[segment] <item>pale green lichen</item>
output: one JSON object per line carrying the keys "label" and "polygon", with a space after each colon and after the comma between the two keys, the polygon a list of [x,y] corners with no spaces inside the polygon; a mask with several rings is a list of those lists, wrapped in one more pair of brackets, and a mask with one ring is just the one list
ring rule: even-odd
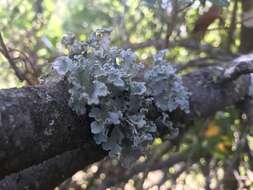
{"label": "pale green lichen", "polygon": [[[109,47],[109,30],[99,30],[92,34],[88,41],[82,42],[75,39],[73,35],[65,36],[63,40],[64,44],[69,50],[69,55],[58,58],[53,63],[53,67],[58,74],[66,76],[71,86],[69,90],[70,96],[69,105],[77,114],[81,115],[85,114],[89,111],[88,116],[93,119],[90,125],[91,131],[97,144],[101,144],[104,150],[109,151],[109,155],[113,157],[118,157],[123,152],[129,154],[139,152],[144,150],[148,144],[152,143],[157,133],[158,125],[167,128],[172,132],[177,131],[170,120],[169,113],[177,109],[179,109],[185,112],[189,112],[189,93],[182,84],[181,78],[177,76],[175,71],[171,65],[164,60],[164,51],[158,53],[154,58],[154,66],[145,70],[143,65],[137,63],[136,55],[131,51],[113,47]],[[156,112],[159,113],[156,120],[150,119],[148,115],[151,107],[155,108]],[[140,77],[140,72],[144,73],[144,77]]]}

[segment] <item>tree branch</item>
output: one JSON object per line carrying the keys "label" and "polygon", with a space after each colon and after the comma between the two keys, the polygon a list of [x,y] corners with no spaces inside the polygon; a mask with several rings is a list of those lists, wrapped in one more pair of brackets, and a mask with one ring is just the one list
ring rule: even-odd
{"label": "tree branch", "polygon": [[[146,170],[147,169],[147,165],[145,162],[134,167],[133,169],[129,170],[131,172],[129,172],[125,175],[116,175],[119,177],[115,177],[113,178],[112,176],[107,178],[97,189],[100,190],[102,190],[123,182],[125,182],[135,175]],[[153,164],[149,169],[149,171],[152,171],[161,169],[166,167],[168,168],[172,166],[177,163],[183,162],[187,160],[187,155],[185,154],[179,154],[171,156],[169,159],[159,162],[156,163],[158,164]]]}
{"label": "tree branch", "polygon": [[15,62],[13,60],[5,44],[1,33],[0,34],[0,45],[1,49],[0,51],[8,61],[10,65],[14,71],[16,75],[21,82],[25,80],[30,86],[32,83],[30,81],[21,70],[17,67]]}
{"label": "tree branch", "polygon": [[[104,156],[104,152],[100,150],[94,144],[87,147],[85,147],[69,151],[43,162],[40,164],[26,169],[20,172],[6,177],[0,181],[0,189],[9,190],[34,189],[39,190],[52,189],[61,183],[61,182],[70,177],[79,170],[84,167],[99,160]],[[93,149],[95,151],[86,151]]]}
{"label": "tree branch", "polygon": [[207,44],[201,44],[194,42],[196,41],[191,41],[187,39],[184,39],[176,41],[167,41],[164,39],[156,40],[158,39],[151,39],[144,42],[137,43],[131,44],[127,44],[122,47],[125,49],[130,49],[128,48],[135,50],[150,47],[152,46],[159,49],[161,47],[165,47],[169,48],[174,47],[183,47],[188,49],[206,52],[210,53],[208,54],[210,55],[216,55],[216,56],[221,54],[224,55],[230,55],[225,51],[223,50],[212,46]]}
{"label": "tree branch", "polygon": [[[2,177],[40,163],[66,151],[79,147],[82,145],[88,146],[94,143],[90,133],[89,127],[90,119],[86,116],[79,117],[69,108],[68,103],[69,96],[68,91],[68,85],[62,81],[62,82],[18,89],[9,89],[0,91],[0,173]],[[250,75],[245,75],[238,77],[235,81],[221,84],[214,80],[214,75],[221,79],[224,75],[224,70],[206,68],[183,76],[183,83],[188,88],[191,93],[190,100],[190,114],[179,113],[177,112],[172,115],[175,122],[179,121],[188,124],[198,117],[206,118],[218,111],[223,109],[227,106],[236,104],[248,95],[250,80]],[[92,160],[86,163],[91,163],[98,160],[97,157],[103,158],[104,154],[98,155],[95,157],[88,157]],[[86,152],[90,154],[100,148],[86,148]]]}
{"label": "tree branch", "polygon": [[240,57],[234,61],[235,64],[229,68],[225,70],[223,80],[222,78],[221,82],[225,82],[234,80],[241,76],[242,75],[249,74],[253,72],[253,56],[251,55],[245,55]]}
{"label": "tree branch", "polygon": [[55,84],[29,87],[18,89],[14,88],[0,91],[0,178],[13,172],[16,172],[23,169],[48,159],[56,155],[78,147],[83,144],[89,144],[93,142],[90,134],[88,120],[83,117],[77,117],[73,112],[68,105],[68,86],[63,82]]}

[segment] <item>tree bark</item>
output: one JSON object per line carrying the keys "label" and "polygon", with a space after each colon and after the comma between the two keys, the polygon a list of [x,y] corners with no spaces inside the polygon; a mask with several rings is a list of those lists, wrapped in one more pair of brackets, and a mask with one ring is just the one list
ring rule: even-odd
{"label": "tree bark", "polygon": [[0,91],[0,178],[10,173],[19,171],[32,165],[37,164],[56,155],[78,147],[83,144],[89,144],[93,142],[89,133],[88,120],[83,117],[77,117],[69,107],[68,104],[68,92],[66,84],[62,82],[56,84],[52,84],[48,86],[41,86],[29,87],[18,89],[9,89]]}
{"label": "tree bark", "polygon": [[[68,151],[62,154],[41,163],[35,166],[32,166],[16,174],[13,174],[4,178],[4,179],[0,181],[0,190],[19,190],[23,189],[30,190],[48,190],[52,189],[61,183],[61,182],[70,177],[79,170],[90,164],[95,162],[101,159],[105,154],[105,152],[95,147],[94,143],[88,147],[84,147],[70,151]],[[88,150],[95,150],[87,152],[87,148]]]}
{"label": "tree bark", "polygon": [[[0,181],[0,185],[7,188],[24,186],[33,187],[36,189],[46,189],[51,182],[55,186],[54,181],[58,182],[66,177],[94,162],[102,158],[106,155],[98,146],[92,146],[94,143],[89,130],[89,118],[86,116],[78,116],[68,107],[68,85],[64,82],[58,82],[60,83],[15,89],[0,90],[0,176],[5,176],[23,169],[28,168],[20,173],[12,175]],[[226,107],[240,102],[247,95],[250,82],[250,75],[244,75],[233,81],[228,81],[221,83],[212,78],[215,76],[221,79],[225,71],[213,68],[211,69],[203,69],[193,73],[183,76],[183,83],[188,88],[191,93],[190,100],[190,114],[174,113],[173,116],[175,121],[179,121],[188,124],[198,117],[205,118]],[[66,156],[58,156],[55,161],[50,160],[57,155],[82,146],[87,147],[83,150],[86,156],[82,163],[79,158],[75,161],[75,157],[69,156],[73,162],[74,167],[66,168],[68,161],[64,161]],[[50,175],[50,168],[54,169],[56,176]],[[49,160],[39,165],[38,164],[45,160]],[[21,175],[22,182],[19,181]],[[64,172],[60,167],[64,168]],[[80,165],[74,162],[81,163]],[[65,153],[69,155],[72,153]]]}

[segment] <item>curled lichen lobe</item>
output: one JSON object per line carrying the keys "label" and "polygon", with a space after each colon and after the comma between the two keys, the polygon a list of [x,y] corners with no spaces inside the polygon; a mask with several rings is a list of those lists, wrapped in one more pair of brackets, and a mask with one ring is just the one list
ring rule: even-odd
{"label": "curled lichen lobe", "polygon": [[[89,117],[93,119],[90,125],[91,131],[97,144],[101,144],[104,150],[109,151],[109,155],[114,157],[120,155],[128,149],[130,152],[143,151],[148,144],[152,143],[157,133],[157,128],[162,126],[172,130],[173,125],[170,119],[169,113],[177,109],[180,109],[185,112],[189,112],[189,93],[182,83],[181,78],[177,76],[174,69],[164,58],[165,51],[161,51],[153,58],[154,66],[144,69],[144,65],[137,63],[136,55],[131,51],[113,47],[109,47],[109,30],[99,30],[92,34],[88,41],[82,42],[75,39],[72,35],[64,37],[63,42],[69,51],[69,55],[58,58],[53,63],[53,68],[61,75],[66,76],[70,85],[69,93],[70,93],[69,105],[77,114],[82,115],[86,113],[89,106]],[[150,119],[148,114],[151,106],[159,113],[156,119]],[[138,76],[144,72],[143,77]]]}

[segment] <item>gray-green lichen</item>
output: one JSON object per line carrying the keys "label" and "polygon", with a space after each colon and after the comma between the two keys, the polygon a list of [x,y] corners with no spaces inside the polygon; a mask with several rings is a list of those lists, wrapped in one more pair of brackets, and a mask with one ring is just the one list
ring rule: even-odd
{"label": "gray-green lichen", "polygon": [[[154,58],[154,66],[145,70],[143,65],[137,63],[136,55],[131,51],[109,46],[110,34],[110,30],[98,30],[91,35],[88,41],[79,41],[72,35],[65,36],[62,41],[69,51],[69,55],[58,58],[53,63],[53,68],[61,75],[66,76],[71,86],[69,90],[70,96],[69,105],[79,115],[87,114],[93,120],[90,125],[90,129],[97,144],[101,144],[104,150],[109,151],[109,155],[113,157],[119,157],[123,151],[128,154],[142,151],[146,148],[148,144],[152,143],[157,132],[158,125],[176,132],[170,119],[169,113],[177,109],[179,109],[185,112],[189,112],[189,93],[182,84],[181,78],[176,75],[175,71],[171,65],[165,61],[164,56],[165,51],[159,52]],[[155,108],[159,114],[157,119],[153,120],[148,116],[150,108]],[[139,76],[142,72],[142,77]]]}

